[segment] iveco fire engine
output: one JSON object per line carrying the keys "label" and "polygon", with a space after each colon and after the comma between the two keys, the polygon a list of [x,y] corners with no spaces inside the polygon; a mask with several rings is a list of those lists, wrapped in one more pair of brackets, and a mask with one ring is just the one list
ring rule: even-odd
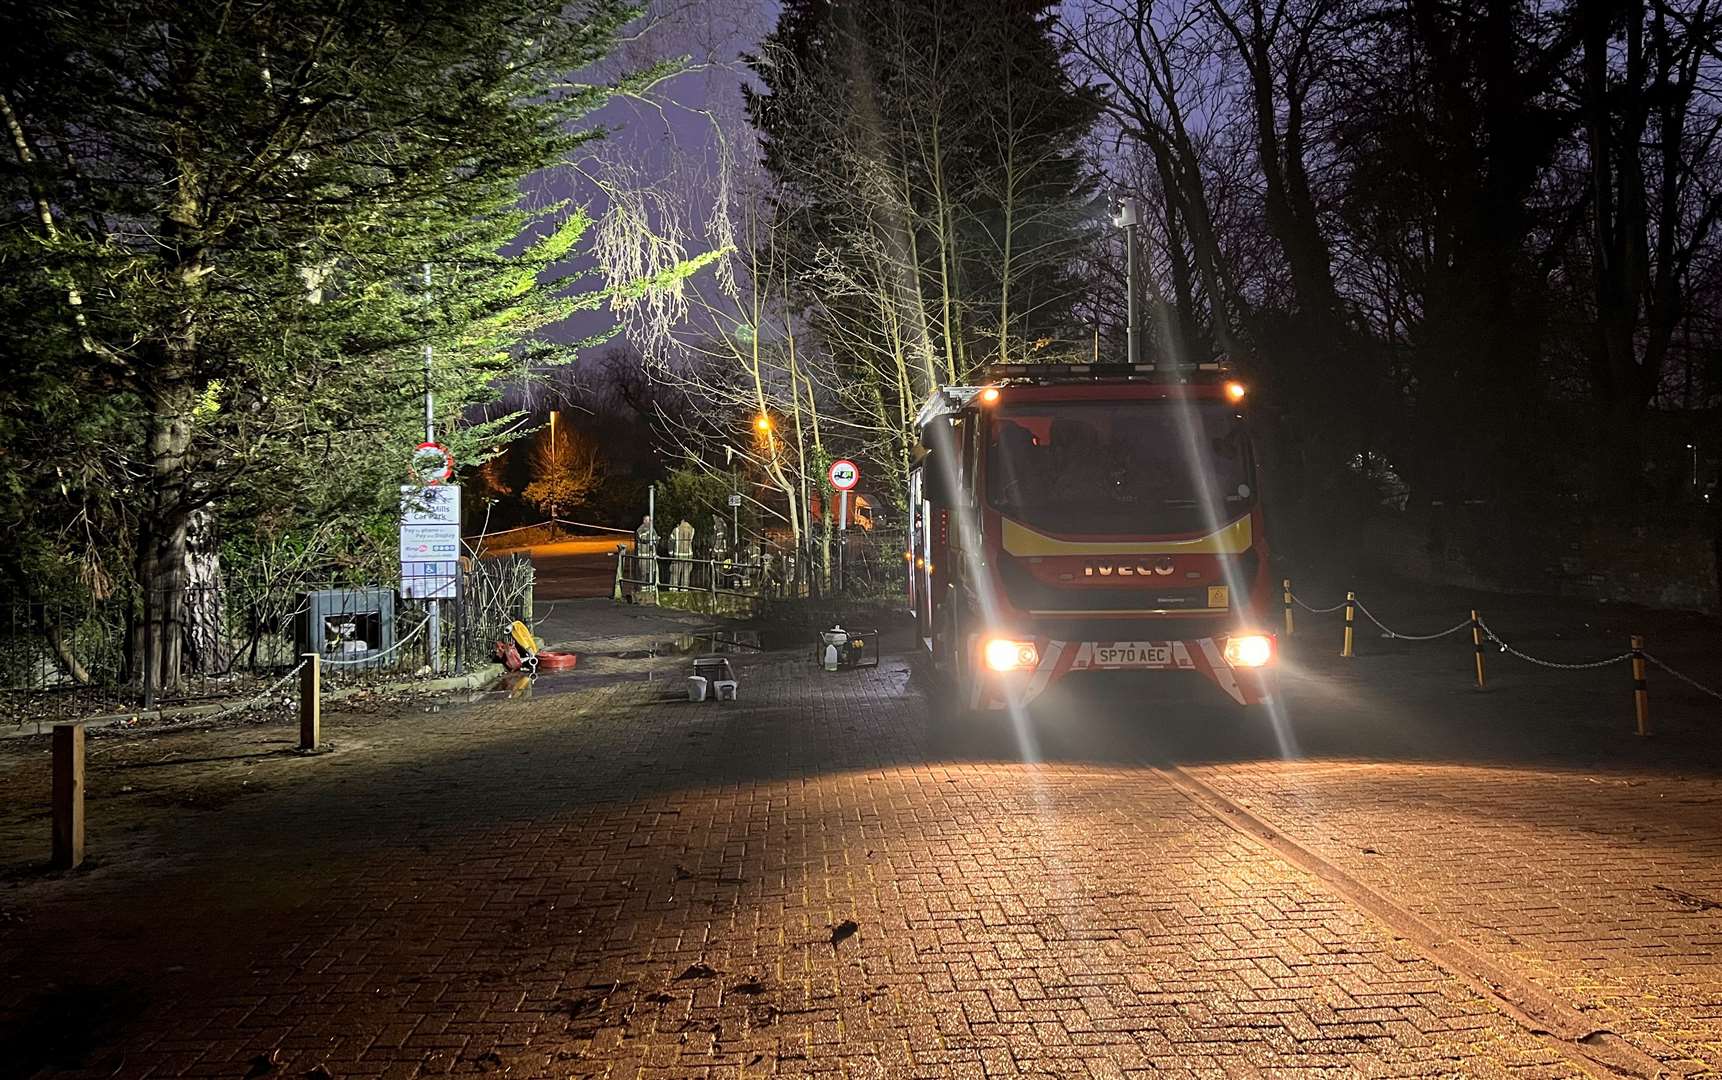
{"label": "iveco fire engine", "polygon": [[1215,363],[1170,369],[1151,364],[1011,365],[989,367],[980,385],[944,387],[922,409],[916,420],[919,442],[910,476],[909,600],[934,670],[964,708],[985,709],[1028,703],[1069,673],[1131,670],[1200,673],[1239,705],[1268,702],[1278,643],[1268,627],[1269,569],[1257,470],[1243,407],[1246,389]]}

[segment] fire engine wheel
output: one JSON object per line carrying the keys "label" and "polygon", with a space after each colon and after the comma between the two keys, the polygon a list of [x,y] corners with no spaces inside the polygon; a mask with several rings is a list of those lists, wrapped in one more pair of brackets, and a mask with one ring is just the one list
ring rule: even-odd
{"label": "fire engine wheel", "polygon": [[976,672],[965,642],[966,635],[962,620],[952,613],[941,617],[938,631],[934,637],[933,675],[937,692],[932,703],[933,719],[943,721],[963,721],[976,715]]}

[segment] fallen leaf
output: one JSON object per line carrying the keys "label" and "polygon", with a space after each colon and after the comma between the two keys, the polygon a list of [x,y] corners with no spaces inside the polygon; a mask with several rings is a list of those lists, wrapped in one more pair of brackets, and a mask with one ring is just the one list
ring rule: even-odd
{"label": "fallen leaf", "polygon": [[703,962],[696,962],[689,967],[676,977],[678,981],[695,979],[710,978],[720,974],[717,970]]}
{"label": "fallen leaf", "polygon": [[280,1049],[272,1049],[266,1053],[257,1055],[251,1060],[248,1071],[245,1075],[246,1080],[266,1075],[275,1071],[279,1067],[280,1059]]}
{"label": "fallen leaf", "polygon": [[859,929],[858,923],[853,920],[845,920],[832,928],[830,940],[834,950],[841,942],[854,935]]}
{"label": "fallen leaf", "polygon": [[582,995],[562,1000],[557,1005],[554,1011],[572,1018],[581,1018],[599,1012],[602,1002],[601,998],[590,995]]}

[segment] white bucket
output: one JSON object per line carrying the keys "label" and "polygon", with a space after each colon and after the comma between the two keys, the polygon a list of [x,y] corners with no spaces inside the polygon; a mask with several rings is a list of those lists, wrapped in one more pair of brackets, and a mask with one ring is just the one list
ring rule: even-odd
{"label": "white bucket", "polygon": [[732,702],[737,700],[737,683],[733,680],[720,680],[715,683],[714,688],[716,699],[721,702],[726,701]]}
{"label": "white bucket", "polygon": [[704,702],[707,696],[708,680],[702,676],[690,676],[687,681],[688,687],[688,701],[693,702]]}

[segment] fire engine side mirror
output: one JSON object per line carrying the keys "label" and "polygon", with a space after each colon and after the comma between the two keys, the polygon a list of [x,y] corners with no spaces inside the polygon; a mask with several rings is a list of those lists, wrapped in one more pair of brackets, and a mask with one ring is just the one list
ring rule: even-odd
{"label": "fire engine side mirror", "polygon": [[953,505],[953,495],[949,472],[952,467],[949,454],[935,452],[927,455],[921,463],[923,496],[927,501],[948,509]]}
{"label": "fire engine side mirror", "polygon": [[955,503],[956,476],[959,470],[960,443],[949,417],[938,417],[927,424],[921,435],[928,452],[921,462],[922,486],[925,500],[949,508]]}

